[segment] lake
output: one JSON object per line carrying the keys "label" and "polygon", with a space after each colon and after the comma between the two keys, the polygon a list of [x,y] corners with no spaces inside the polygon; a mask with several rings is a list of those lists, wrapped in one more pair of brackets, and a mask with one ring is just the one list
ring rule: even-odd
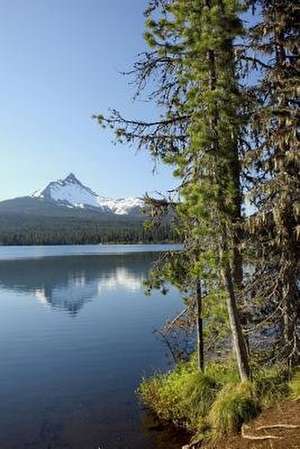
{"label": "lake", "polygon": [[183,442],[173,429],[160,426],[139,404],[135,392],[141,379],[157,370],[166,370],[171,366],[166,348],[154,332],[167,318],[174,317],[182,308],[179,294],[172,288],[166,296],[155,291],[151,296],[144,296],[143,282],[152,263],[159,256],[158,252],[172,247],[164,245],[80,245],[76,246],[30,247],[0,247],[0,449],[172,449],[181,448]]}

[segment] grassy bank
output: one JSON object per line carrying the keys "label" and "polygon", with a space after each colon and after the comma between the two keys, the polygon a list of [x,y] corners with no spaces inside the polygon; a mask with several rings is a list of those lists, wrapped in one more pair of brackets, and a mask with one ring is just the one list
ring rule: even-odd
{"label": "grassy bank", "polygon": [[263,408],[268,407],[278,401],[291,397],[297,398],[300,394],[300,372],[296,373],[294,379],[289,383],[287,370],[282,366],[278,365],[262,369],[258,365],[253,367],[253,376],[251,382],[241,383],[234,363],[230,360],[223,362],[212,362],[207,365],[204,374],[198,371],[193,357],[191,361],[179,364],[174,370],[164,374],[158,374],[151,378],[143,380],[138,390],[139,395],[144,404],[148,407],[164,422],[172,422],[189,430],[194,436],[193,441],[198,442],[211,440],[240,431],[242,424],[257,416]]}

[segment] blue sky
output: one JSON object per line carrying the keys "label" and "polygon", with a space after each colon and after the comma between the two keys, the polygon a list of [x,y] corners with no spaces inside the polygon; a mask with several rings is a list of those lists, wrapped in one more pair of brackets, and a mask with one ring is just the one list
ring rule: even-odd
{"label": "blue sky", "polygon": [[142,102],[133,103],[131,99],[134,92],[129,83],[119,72],[128,69],[138,52],[144,49],[143,34],[144,19],[143,12],[146,0],[0,0],[0,48],[1,60],[0,83],[1,162],[0,169],[0,200],[29,194],[53,180],[64,177],[70,172],[74,172],[80,180],[101,194],[116,197],[126,195],[141,195],[145,192],[164,191],[172,185],[171,170],[162,166],[158,166],[158,174],[152,175],[153,163],[146,153],[141,152],[137,154],[135,150],[124,145],[116,147],[112,144],[112,135],[100,129],[91,117],[94,113],[107,111],[109,107],[115,107],[130,117],[147,117],[154,114],[153,106]]}

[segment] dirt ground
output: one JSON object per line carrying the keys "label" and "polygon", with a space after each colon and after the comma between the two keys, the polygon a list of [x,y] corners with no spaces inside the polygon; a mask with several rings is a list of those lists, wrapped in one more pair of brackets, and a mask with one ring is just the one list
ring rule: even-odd
{"label": "dirt ground", "polygon": [[[211,446],[209,448],[218,449],[300,449],[300,399],[296,401],[288,401],[282,402],[274,407],[265,410],[254,420],[250,422],[244,431],[246,435],[259,436],[270,435],[280,437],[280,439],[256,440],[245,439],[240,435],[225,438]],[[276,424],[281,424],[298,425],[299,427],[294,429],[280,428],[257,430],[258,426],[269,426]]]}

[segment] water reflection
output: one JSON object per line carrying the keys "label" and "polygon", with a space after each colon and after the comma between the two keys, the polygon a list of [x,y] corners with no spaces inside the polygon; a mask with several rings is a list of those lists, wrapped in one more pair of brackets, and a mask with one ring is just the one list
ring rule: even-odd
{"label": "water reflection", "polygon": [[19,292],[32,293],[39,302],[57,309],[68,311],[70,315],[75,316],[87,302],[93,298],[110,290],[124,289],[128,291],[135,291],[142,288],[147,269],[154,256],[150,254],[121,255],[99,257],[92,256],[56,257],[37,259],[0,261],[0,288]]}
{"label": "water reflection", "polygon": [[90,449],[100,447],[104,449],[176,449],[183,446],[173,431],[154,426],[141,411],[134,393],[142,377],[147,376],[159,369],[169,369],[169,359],[165,356],[166,350],[153,333],[153,329],[158,329],[166,319],[176,315],[183,307],[177,291],[170,291],[169,295],[163,296],[157,291],[149,298],[144,296],[142,284],[152,263],[158,256],[150,253],[139,253],[125,255],[49,257],[37,259],[0,260],[0,449]]}
{"label": "water reflection", "polygon": [[156,449],[177,448],[181,448],[185,445],[191,440],[191,436],[188,432],[183,429],[180,431],[174,426],[170,424],[169,425],[163,424],[157,420],[157,418],[150,412],[145,412],[142,417],[141,422],[142,431],[147,438],[152,443],[154,448]]}

